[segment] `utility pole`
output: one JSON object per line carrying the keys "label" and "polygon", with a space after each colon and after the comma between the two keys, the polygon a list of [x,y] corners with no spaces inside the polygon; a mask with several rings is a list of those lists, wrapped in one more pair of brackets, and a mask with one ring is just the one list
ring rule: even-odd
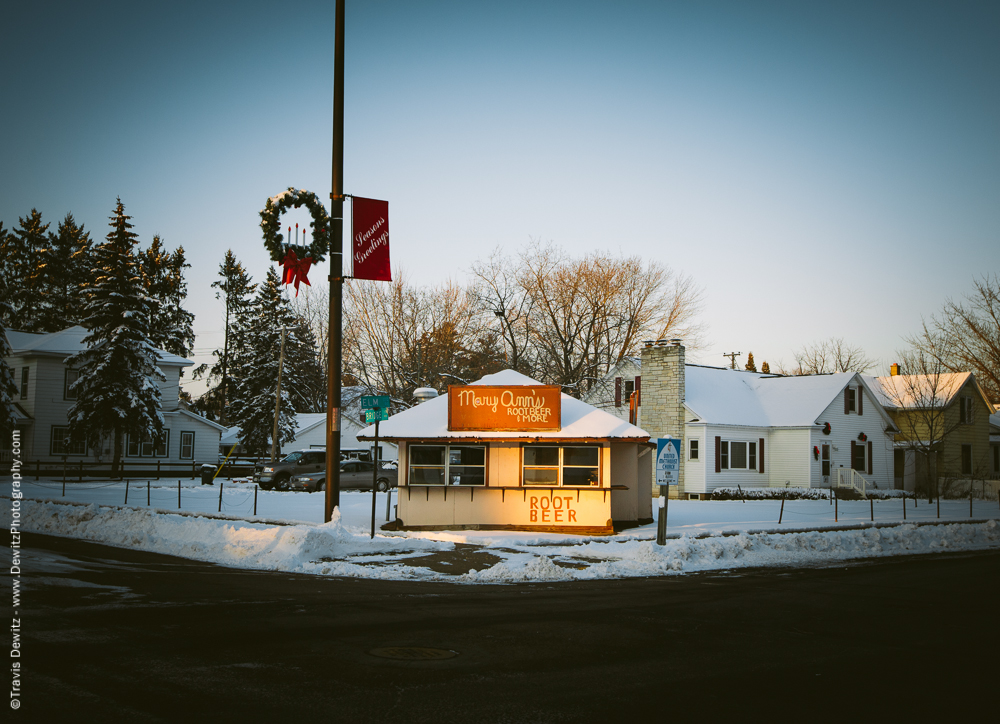
{"label": "utility pole", "polygon": [[742,352],[735,352],[731,353],[723,353],[723,357],[729,357],[731,361],[731,369],[736,369],[735,364],[735,359],[737,356],[741,356]]}
{"label": "utility pole", "polygon": [[344,196],[343,192],[344,106],[344,34],[345,0],[336,0],[335,36],[332,177],[331,196],[330,276],[328,350],[328,380],[326,442],[326,484],[324,522],[331,522],[333,509],[340,503],[340,428],[342,373],[343,214]]}
{"label": "utility pole", "polygon": [[275,409],[273,427],[271,452],[270,459],[272,464],[276,462],[278,444],[279,420],[281,393],[281,381],[283,366],[284,351],[286,332],[286,326],[281,326],[281,337],[279,357],[279,365],[277,381]]}

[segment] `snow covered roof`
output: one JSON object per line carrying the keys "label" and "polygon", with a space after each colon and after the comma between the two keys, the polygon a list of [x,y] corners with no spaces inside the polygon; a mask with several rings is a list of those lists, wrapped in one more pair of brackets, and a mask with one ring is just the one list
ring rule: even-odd
{"label": "snow covered roof", "polygon": [[[8,330],[7,334],[12,350],[12,355],[26,356],[35,355],[64,357],[85,350],[86,346],[83,341],[89,332],[81,326],[76,325],[57,332],[41,334]],[[172,366],[190,366],[194,364],[191,360],[170,353],[163,350],[156,350],[159,356],[159,363]]]}
{"label": "snow covered roof", "polygon": [[[868,378],[877,382],[876,388],[880,394],[882,403],[885,407],[897,409],[922,409],[946,407],[951,404],[955,396],[974,375],[970,371],[959,373],[943,373],[936,375],[899,375]],[[985,400],[985,394],[980,391]]]}
{"label": "snow covered roof", "polygon": [[[712,424],[723,424],[758,427],[805,427],[817,424],[821,415],[852,381],[861,381],[875,398],[875,392],[855,373],[840,373],[825,375],[793,376],[777,376],[719,368],[685,365],[685,406],[702,421]],[[881,413],[891,425],[883,409]]]}
{"label": "snow covered roof", "polygon": [[[647,432],[591,405],[565,394],[561,395],[561,431],[508,432],[448,431],[448,395],[444,394],[395,415],[380,424],[380,439],[450,439],[488,437],[492,439],[622,439],[646,441],[650,438]],[[544,384],[512,370],[505,370],[485,377],[471,384],[478,385],[541,385]],[[370,425],[357,434],[359,440],[374,440],[375,425]]]}

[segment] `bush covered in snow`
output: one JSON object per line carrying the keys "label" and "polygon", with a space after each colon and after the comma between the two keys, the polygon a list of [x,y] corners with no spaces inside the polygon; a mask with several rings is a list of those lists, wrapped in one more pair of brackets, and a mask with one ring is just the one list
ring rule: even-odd
{"label": "bush covered in snow", "polygon": [[[830,500],[830,489],[816,488],[753,488],[743,489],[732,487],[716,488],[708,499],[717,501],[746,500],[779,500],[784,496],[784,500]],[[867,497],[879,500],[907,497],[912,499],[913,493],[900,490],[885,490],[876,489],[867,491]]]}

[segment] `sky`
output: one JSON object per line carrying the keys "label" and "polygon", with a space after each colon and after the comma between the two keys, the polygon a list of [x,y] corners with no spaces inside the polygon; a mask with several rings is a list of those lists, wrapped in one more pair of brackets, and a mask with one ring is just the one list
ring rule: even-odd
{"label": "sky", "polygon": [[[344,192],[389,200],[392,263],[417,285],[466,280],[469,266],[499,247],[512,256],[535,238],[579,255],[599,250],[656,260],[692,277],[703,290],[707,346],[688,360],[723,366],[732,351],[790,365],[801,347],[837,336],[862,347],[884,369],[926,318],[970,290],[975,277],[1000,272],[1000,6],[990,2],[578,2],[537,0],[496,3],[348,0],[346,16]],[[158,233],[170,249],[182,244],[190,262],[188,308],[196,314],[195,362],[206,362],[222,341],[222,307],[210,285],[230,247],[257,281],[269,265],[258,222],[266,199],[293,185],[328,199],[331,186],[334,2],[35,2],[7,8],[0,78],[0,220],[9,229],[36,207],[53,227],[69,212],[100,240],[119,196],[144,246]],[[283,216],[282,226],[309,223],[305,209]],[[321,285],[328,274],[324,263],[309,276]]]}

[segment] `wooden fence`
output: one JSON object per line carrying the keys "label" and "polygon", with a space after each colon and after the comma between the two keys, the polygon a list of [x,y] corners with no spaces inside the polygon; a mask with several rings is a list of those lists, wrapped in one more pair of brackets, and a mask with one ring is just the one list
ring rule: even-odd
{"label": "wooden fence", "polygon": [[[21,471],[25,477],[33,476],[36,480],[43,476],[48,477],[61,476],[63,480],[76,478],[80,482],[84,477],[147,478],[151,479],[186,477],[193,479],[200,477],[202,464],[196,461],[189,462],[141,461],[124,461],[119,464],[119,472],[112,477],[111,462],[79,461],[35,461],[26,461]],[[254,474],[255,463],[248,461],[225,462],[217,477],[221,478],[248,477]],[[218,467],[218,462],[207,463]]]}

